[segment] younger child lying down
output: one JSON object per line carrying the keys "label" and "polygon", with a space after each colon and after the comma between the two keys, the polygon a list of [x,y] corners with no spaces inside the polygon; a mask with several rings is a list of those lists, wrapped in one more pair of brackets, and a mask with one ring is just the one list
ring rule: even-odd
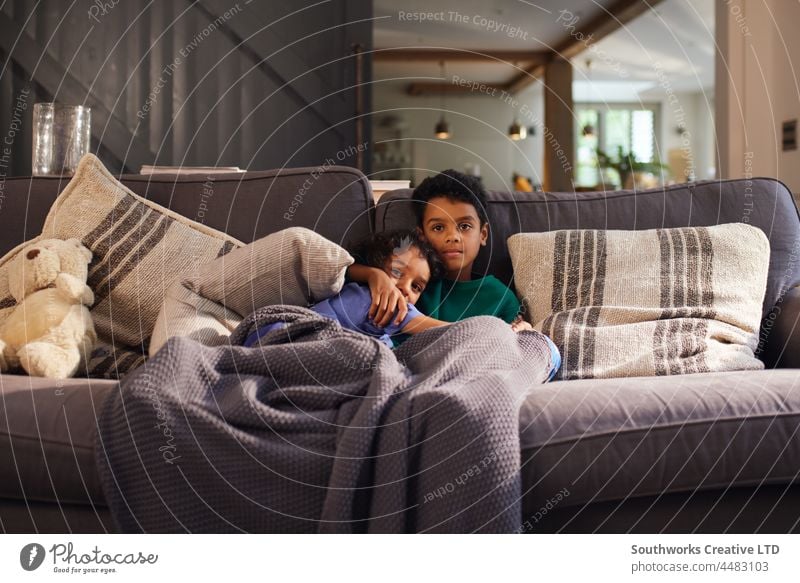
{"label": "younger child lying down", "polygon": [[[407,303],[408,313],[399,323],[394,317],[384,326],[379,325],[368,315],[373,301],[369,286],[356,283],[347,283],[339,294],[316,304],[310,308],[319,314],[335,320],[344,328],[374,336],[390,348],[395,347],[391,336],[405,334],[415,334],[434,327],[449,324],[424,315],[414,306],[429,283],[444,274],[443,265],[433,248],[413,230],[400,230],[375,235],[358,246],[353,253],[366,265],[380,269],[388,276],[402,294]],[[250,347],[257,344],[259,339],[271,331],[283,327],[283,323],[277,322],[259,328],[246,338],[244,346]],[[554,343],[545,336],[552,355],[552,367],[547,380],[552,380],[561,364],[560,354]],[[516,321],[511,326],[518,332],[532,329],[529,323]]]}
{"label": "younger child lying down", "polygon": [[[377,234],[363,243],[355,250],[355,254],[365,260],[368,265],[382,269],[393,281],[408,302],[408,313],[399,323],[391,322],[382,328],[369,319],[369,310],[372,301],[369,286],[353,283],[347,283],[339,294],[315,304],[310,308],[321,315],[334,319],[344,328],[364,333],[376,337],[389,347],[394,347],[390,336],[401,333],[415,334],[436,326],[446,325],[446,322],[424,317],[413,305],[431,280],[441,274],[441,265],[433,249],[413,231],[402,230]],[[269,331],[282,327],[282,323],[274,323],[258,329],[245,340],[244,346],[253,346]]]}

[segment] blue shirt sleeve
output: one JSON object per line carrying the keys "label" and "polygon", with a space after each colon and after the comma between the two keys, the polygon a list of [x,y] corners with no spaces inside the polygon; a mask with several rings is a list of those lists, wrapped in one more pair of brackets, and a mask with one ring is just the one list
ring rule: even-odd
{"label": "blue shirt sleeve", "polygon": [[[355,283],[351,283],[344,286],[339,294],[315,304],[312,309],[319,314],[338,321],[341,327],[379,337],[386,335],[391,336],[399,333],[410,321],[423,314],[412,305],[408,303],[408,314],[399,325],[390,324],[384,328],[380,328],[368,319],[368,314],[371,303],[371,295],[368,287]],[[391,342],[387,338],[384,342],[390,346]]]}
{"label": "blue shirt sleeve", "polygon": [[315,304],[312,309],[319,314],[338,321],[342,327],[361,332],[365,323],[371,302],[371,297],[368,288],[356,283],[351,283],[344,286],[339,294]]}

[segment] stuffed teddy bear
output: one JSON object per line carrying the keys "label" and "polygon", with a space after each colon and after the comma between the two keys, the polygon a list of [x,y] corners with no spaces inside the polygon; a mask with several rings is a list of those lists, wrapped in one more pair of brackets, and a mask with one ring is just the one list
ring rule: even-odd
{"label": "stuffed teddy bear", "polygon": [[25,246],[9,264],[9,291],[16,301],[14,309],[0,327],[0,371],[4,372],[20,365],[29,375],[58,379],[71,377],[87,359],[97,338],[91,316],[87,307],[94,303],[94,295],[86,284],[92,253],[77,239],[62,240],[48,239]]}

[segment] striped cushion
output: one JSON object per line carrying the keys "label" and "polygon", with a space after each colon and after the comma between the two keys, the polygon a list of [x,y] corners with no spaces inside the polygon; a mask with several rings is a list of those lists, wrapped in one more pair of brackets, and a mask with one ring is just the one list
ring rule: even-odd
{"label": "striped cushion", "polygon": [[[82,158],[75,174],[51,207],[44,224],[42,234],[33,241],[45,238],[79,238],[94,256],[89,268],[88,284],[95,294],[95,303],[90,310],[101,343],[89,363],[89,376],[119,376],[141,363],[141,355],[146,354],[148,342],[167,288],[182,272],[199,270],[199,266],[243,244],[232,237],[193,221],[136,195],[115,179],[95,156],[88,154]],[[15,305],[8,290],[7,265],[27,241],[8,253],[0,262],[0,307]],[[0,322],[9,311],[10,309],[0,311]],[[108,353],[103,356],[103,345]]]}
{"label": "striped cushion", "polygon": [[635,231],[595,230],[563,230],[544,233],[525,233],[512,236],[508,241],[517,292],[532,325],[552,338],[562,353],[562,367],[556,378],[567,379],[662,375],[764,368],[755,355],[769,263],[769,243],[763,231],[746,224],[734,223],[708,227],[689,227]]}

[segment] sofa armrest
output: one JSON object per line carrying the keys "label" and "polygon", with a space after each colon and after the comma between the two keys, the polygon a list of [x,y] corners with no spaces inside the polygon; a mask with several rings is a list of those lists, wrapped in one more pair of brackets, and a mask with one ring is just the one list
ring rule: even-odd
{"label": "sofa armrest", "polygon": [[778,301],[762,324],[761,336],[763,340],[766,335],[766,346],[763,357],[767,367],[784,368],[800,368],[800,284],[789,289]]}

